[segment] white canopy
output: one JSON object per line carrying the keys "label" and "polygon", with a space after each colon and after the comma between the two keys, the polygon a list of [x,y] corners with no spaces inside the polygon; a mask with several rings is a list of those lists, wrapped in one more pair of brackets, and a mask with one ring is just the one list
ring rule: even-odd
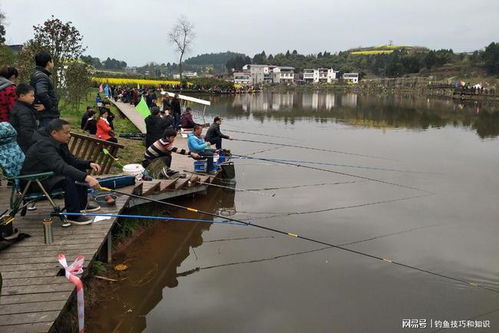
{"label": "white canopy", "polygon": [[[211,102],[206,100],[196,98],[184,95],[180,95],[180,94],[178,95],[179,99],[196,103],[204,105],[211,105]],[[164,91],[161,91],[162,96],[167,94],[170,97],[174,97],[175,94],[173,93],[168,92]]]}

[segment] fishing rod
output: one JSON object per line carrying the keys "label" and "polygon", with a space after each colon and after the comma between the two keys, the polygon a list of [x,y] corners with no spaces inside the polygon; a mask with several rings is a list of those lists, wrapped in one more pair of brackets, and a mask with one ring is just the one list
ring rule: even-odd
{"label": "fishing rod", "polygon": [[[99,188],[104,191],[112,192],[135,198],[141,199],[180,209],[213,217],[221,218],[230,221],[245,224],[257,228],[280,234],[294,238],[301,239],[311,242],[335,248],[347,252],[355,254],[387,263],[435,276],[467,285],[490,291],[499,294],[499,290],[498,290],[459,278],[444,274],[435,272],[400,262],[391,259],[385,258],[365,252],[348,248],[343,246],[315,239],[270,227],[265,226],[225,216],[220,215],[197,209],[176,204],[153,199],[138,195],[115,190],[104,187]],[[86,183],[77,183],[82,184],[86,185]]]}
{"label": "fishing rod", "polygon": [[232,154],[232,156],[241,157],[249,159],[259,160],[266,161],[274,163],[287,165],[299,167],[331,173],[362,179],[380,183],[399,187],[408,189],[415,190],[429,194],[434,194],[431,192],[418,188],[406,185],[391,182],[382,180],[375,178],[364,176],[357,175],[343,172],[326,169],[296,163],[281,161],[273,159],[267,158],[260,158],[244,155]]}
{"label": "fishing rod", "polygon": [[[373,167],[358,165],[340,164],[336,163],[324,162],[311,161],[303,160],[278,159],[277,159],[272,159],[273,161],[278,162],[286,162],[306,164],[333,166],[364,169],[372,170],[387,171],[406,173],[415,173],[420,174],[431,173],[427,172],[408,170],[388,168]],[[254,154],[246,154],[247,157]],[[239,159],[245,159],[244,157]],[[257,159],[256,157],[251,159]]]}
{"label": "fishing rod", "polygon": [[286,147],[282,147],[276,146],[278,147],[274,147],[266,149],[254,151],[248,152],[250,153],[245,153],[245,155],[255,155],[261,153],[262,153],[279,149],[282,149]]}
{"label": "fishing rod", "polygon": [[386,160],[394,160],[388,158],[368,155],[341,151],[312,147],[308,146],[294,145],[281,143],[252,140],[242,139],[231,139],[234,141],[265,144],[286,147],[297,148],[317,151],[330,152],[334,153],[347,155],[354,156],[370,158]]}
{"label": "fishing rod", "polygon": [[234,225],[247,226],[247,224],[237,222],[225,221],[227,222],[209,220],[201,219],[195,219],[175,217],[154,216],[134,215],[118,214],[96,213],[79,213],[61,212],[53,213],[52,216],[58,216],[62,215],[67,216],[79,216],[102,217],[106,217],[111,218],[115,217],[120,218],[133,218],[155,220],[177,221],[188,222],[202,223],[215,224],[225,224]]}
{"label": "fishing rod", "polygon": [[[221,264],[209,266],[201,267],[197,267],[193,269],[197,271],[216,268],[239,265],[264,262],[278,260],[283,258],[318,252],[324,251],[331,248],[329,245],[309,250],[294,252],[264,258],[256,259],[252,259],[244,261],[232,262]],[[340,246],[344,246],[362,243],[383,238],[410,232],[421,229],[439,226],[441,225],[439,224],[433,225],[417,227],[381,235],[374,236],[360,240],[343,243],[339,244]],[[266,238],[264,235],[259,237],[255,237],[227,239],[216,240],[212,241],[206,241],[203,243],[222,241],[240,240],[249,239],[253,239]]]}

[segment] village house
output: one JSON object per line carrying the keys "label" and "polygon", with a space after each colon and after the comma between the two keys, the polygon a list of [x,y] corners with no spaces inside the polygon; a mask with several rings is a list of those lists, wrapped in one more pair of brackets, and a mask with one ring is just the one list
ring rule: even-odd
{"label": "village house", "polygon": [[344,73],[342,77],[344,79],[342,80],[348,81],[355,84],[359,82],[359,73]]}
{"label": "village house", "polygon": [[331,83],[336,80],[337,80],[337,75],[338,71],[334,71],[334,69],[332,68],[319,68],[317,69],[304,69],[303,76],[303,81],[306,83]]}

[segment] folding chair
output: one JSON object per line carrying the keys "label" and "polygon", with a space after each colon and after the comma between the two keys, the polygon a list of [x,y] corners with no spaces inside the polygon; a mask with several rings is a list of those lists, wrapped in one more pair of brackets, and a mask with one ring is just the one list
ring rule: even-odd
{"label": "folding chair", "polygon": [[[9,207],[0,216],[0,239],[5,239],[7,240],[16,238],[18,234],[18,230],[14,228],[13,224],[16,214],[21,210],[21,216],[26,215],[27,206],[37,201],[48,199],[56,214],[62,211],[53,201],[52,197],[64,195],[64,191],[55,191],[49,194],[41,182],[43,180],[52,176],[54,172],[47,172],[35,174],[19,175],[25,158],[24,154],[18,145],[16,139],[17,133],[10,123],[4,122],[0,122],[0,168],[3,173],[4,177],[12,183],[9,203]],[[40,192],[27,193],[33,183],[37,184]],[[25,183],[22,189],[21,183]],[[63,219],[61,215],[58,216]]]}

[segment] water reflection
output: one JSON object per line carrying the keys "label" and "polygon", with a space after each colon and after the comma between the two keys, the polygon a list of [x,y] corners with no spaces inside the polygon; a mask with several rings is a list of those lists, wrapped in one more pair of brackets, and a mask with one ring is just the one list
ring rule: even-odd
{"label": "water reflection", "polygon": [[329,122],[340,123],[355,126],[381,128],[398,128],[419,129],[423,130],[448,126],[469,128],[474,129],[480,138],[491,138],[499,136],[499,112],[496,105],[489,103],[474,101],[466,101],[432,98],[413,95],[395,95],[365,96],[352,93],[344,94],[331,92],[281,93],[270,93],[266,93],[230,96],[221,96],[213,98],[214,105],[212,111],[223,115],[228,118],[248,118],[252,117],[263,123],[266,120],[279,120],[293,124],[296,119],[313,119],[318,122],[325,123]]}
{"label": "water reflection", "polygon": [[[187,276],[199,270],[195,269],[179,272],[178,269],[184,260],[191,255],[196,255],[194,249],[203,244],[203,233],[211,228],[211,224],[201,223],[169,222],[155,224],[129,246],[126,253],[113,259],[117,262],[125,262],[130,268],[119,284],[111,284],[107,290],[101,290],[100,308],[107,311],[92,312],[87,328],[89,332],[142,332],[147,328],[146,316],[164,299],[167,288],[176,288],[179,284],[178,277]],[[184,204],[214,213],[218,210],[235,211],[235,191],[217,189],[210,189],[206,195],[192,203],[192,199],[186,199]],[[192,218],[213,219],[206,216],[184,211],[177,211],[170,215]],[[162,205],[147,205],[148,211],[167,213]]]}

